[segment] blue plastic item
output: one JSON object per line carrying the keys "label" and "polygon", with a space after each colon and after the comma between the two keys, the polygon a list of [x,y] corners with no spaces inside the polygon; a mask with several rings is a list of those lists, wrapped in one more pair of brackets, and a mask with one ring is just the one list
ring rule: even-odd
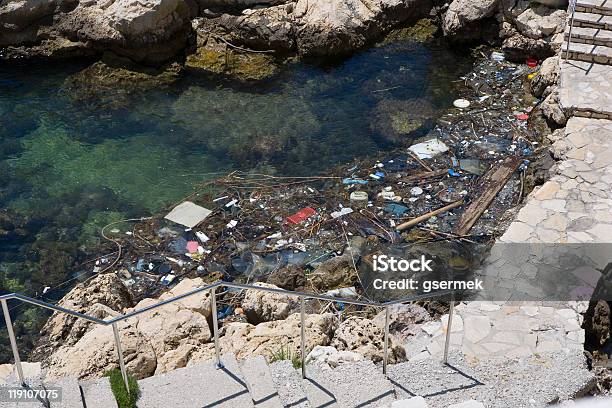
{"label": "blue plastic item", "polygon": [[385,212],[390,213],[393,215],[398,216],[402,216],[408,209],[407,207],[397,204],[393,203],[389,203],[384,209]]}
{"label": "blue plastic item", "polygon": [[453,169],[449,169],[448,172],[448,174],[452,177],[459,177],[461,176],[460,173],[459,173]]}
{"label": "blue plastic item", "polygon": [[353,184],[363,185],[368,184],[368,180],[356,179],[347,178],[343,179],[343,184],[348,185],[355,185]]}

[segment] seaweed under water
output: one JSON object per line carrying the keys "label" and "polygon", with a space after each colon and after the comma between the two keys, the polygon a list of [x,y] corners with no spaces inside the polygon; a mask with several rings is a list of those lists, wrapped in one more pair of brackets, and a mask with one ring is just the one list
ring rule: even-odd
{"label": "seaweed under water", "polygon": [[[0,291],[16,291],[39,297],[47,286],[46,300],[57,299],[76,282],[90,253],[95,253],[101,240],[100,229],[112,221],[149,215],[188,195],[204,179],[236,169],[289,175],[320,174],[333,165],[408,142],[410,138],[427,130],[431,118],[454,99],[453,81],[471,68],[471,60],[464,54],[436,41],[424,44],[400,40],[369,49],[336,63],[313,61],[288,64],[274,77],[258,82],[238,82],[224,77],[189,73],[173,76],[161,86],[126,87],[124,83],[98,88],[87,82],[82,89],[74,88],[74,78],[91,63],[86,61],[57,64],[0,66]],[[35,332],[45,317],[36,311],[16,308],[16,330],[26,352],[34,342]],[[0,362],[9,359],[6,349],[0,351]]]}

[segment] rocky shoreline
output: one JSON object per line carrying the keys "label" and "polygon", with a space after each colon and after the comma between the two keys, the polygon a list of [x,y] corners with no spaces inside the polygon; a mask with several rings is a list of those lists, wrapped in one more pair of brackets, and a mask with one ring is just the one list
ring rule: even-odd
{"label": "rocky shoreline", "polygon": [[[427,1],[388,0],[284,1],[239,1],[205,0],[189,2],[158,0],[144,3],[127,1],[95,2],[27,2],[9,1],[0,8],[0,57],[5,61],[34,58],[52,59],[83,56],[128,58],[128,64],[159,66],[170,63],[178,70],[185,68],[236,76],[241,79],[255,79],[275,74],[279,59],[344,55],[367,46],[376,39],[419,18],[439,16],[443,35],[456,42],[489,42],[500,45],[508,60],[523,61],[529,57],[543,60],[539,73],[530,79],[531,92],[543,101],[538,107],[554,131],[548,138],[555,143],[555,156],[562,156],[563,143],[558,143],[568,113],[559,108],[556,86],[559,75],[558,57],[566,15],[561,2],[539,1],[546,4],[531,5],[529,1],[483,0],[455,0],[446,8]],[[119,324],[128,371],[139,379],[210,359],[213,355],[210,299],[205,297],[188,299]],[[254,354],[273,355],[283,346],[295,351],[299,348],[299,323],[298,304],[291,297],[247,291],[241,296],[232,296],[233,314],[221,329],[221,350],[242,357]],[[43,360],[54,376],[77,375],[81,378],[96,377],[117,365],[111,328],[94,326],[63,315],[54,315],[44,327],[39,345],[32,355],[33,360]],[[311,359],[337,365],[341,361],[356,361],[365,357],[379,363],[382,355],[382,323],[380,314],[373,310],[357,311],[343,322],[319,304],[310,301],[306,332]],[[107,318],[156,303],[156,299],[135,300],[117,275],[110,273],[97,276],[85,285],[79,285],[63,298],[59,305],[101,318]],[[406,305],[392,312],[391,362],[404,361],[411,353],[400,339],[442,329],[432,324],[444,319],[445,305],[434,312],[418,305]],[[206,283],[202,278],[187,278],[161,296],[161,300],[184,293]],[[299,287],[299,276],[280,276],[276,283],[281,287]],[[253,65],[264,70],[251,71]]]}
{"label": "rocky shoreline", "polygon": [[274,73],[276,63],[287,58],[331,57],[346,55],[372,44],[394,29],[410,26],[420,18],[430,18],[439,25],[444,36],[454,42],[486,42],[500,46],[511,60],[518,61],[530,57],[541,59],[555,55],[560,48],[566,13],[564,9],[551,8],[543,4],[564,6],[563,2],[542,1],[534,5],[524,0],[455,0],[448,5],[441,1],[425,0],[287,0],[261,1],[209,0],[153,0],[141,3],[134,0],[88,1],[58,0],[42,2],[35,0],[10,0],[0,5],[0,61],[39,59],[61,59],[73,57],[124,58],[139,65],[161,67],[174,61],[188,68],[210,72],[232,74],[241,79],[258,79]]}

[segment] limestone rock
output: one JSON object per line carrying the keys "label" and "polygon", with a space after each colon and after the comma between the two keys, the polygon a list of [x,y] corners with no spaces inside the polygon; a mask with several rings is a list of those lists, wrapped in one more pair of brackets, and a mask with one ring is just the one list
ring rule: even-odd
{"label": "limestone rock", "polygon": [[560,105],[559,100],[558,94],[556,91],[547,96],[541,105],[541,109],[544,116],[551,121],[560,126],[564,126],[567,122],[567,118]]}
{"label": "limestone rock", "polygon": [[503,39],[502,48],[506,55],[507,59],[514,61],[523,61],[529,57],[534,57],[540,59],[550,58],[559,52],[561,45],[562,34],[552,36],[538,39],[532,39],[522,34],[511,24],[506,22],[502,24],[502,29],[499,34]]}
{"label": "limestone rock", "polygon": [[[119,325],[123,350],[128,368],[132,374],[139,378],[185,366],[191,355],[197,348],[204,347],[211,339],[209,321],[211,317],[210,292],[197,294],[131,318]],[[49,371],[53,371],[55,376],[68,375],[77,375],[81,378],[100,376],[117,365],[112,327],[78,323],[71,326],[67,338],[72,340],[62,344],[48,360]],[[139,310],[167,299],[193,291],[204,284],[201,278],[183,280],[173,288],[158,299],[144,299],[133,308],[124,311]],[[88,313],[117,314],[114,310],[98,304]]]}
{"label": "limestone rock", "polygon": [[238,16],[226,14],[218,18],[218,23],[230,37],[232,41],[257,49],[270,49],[285,52],[297,52],[304,56],[319,56],[343,54],[360,48],[395,26],[408,20],[415,19],[431,10],[431,2],[427,0],[296,0],[286,4],[251,10]]}
{"label": "limestone rock", "polygon": [[[59,378],[65,376],[76,376],[80,378],[100,377],[108,370],[118,367],[118,359],[114,339],[112,327],[108,326],[97,326],[87,333],[73,346],[63,346],[55,353],[49,357],[47,363],[49,368],[47,378]],[[136,328],[128,324],[119,324],[121,345],[128,372],[138,379],[147,377],[155,373],[156,363],[156,355],[150,344]]]}
{"label": "limestone rock", "polygon": [[[244,309],[247,319],[250,323],[255,324],[268,321],[285,319],[289,315],[291,311],[297,304],[297,298],[278,293],[264,292],[250,289],[245,292],[245,296],[242,302],[242,308]],[[270,288],[281,289],[276,286],[264,283],[256,283],[255,286]]]}
{"label": "limestone rock", "polygon": [[[389,328],[390,332],[400,339],[405,339],[411,336],[417,335],[422,329],[423,324],[432,320],[428,312],[421,306],[414,304],[398,304],[390,306],[389,317]],[[383,309],[372,321],[378,326],[384,329],[385,313]]]}
{"label": "limestone rock", "polygon": [[195,17],[198,11],[198,5],[192,0],[148,0],[144,1],[130,0],[90,0],[81,2],[73,11],[59,17],[57,27],[62,34],[73,40],[93,42],[93,47],[109,49],[138,61],[149,62],[157,62],[166,60],[184,48],[191,18]]}
{"label": "limestone rock", "polygon": [[315,346],[307,356],[306,359],[306,364],[315,363],[325,363],[332,367],[336,367],[340,364],[345,363],[350,363],[360,361],[364,358],[361,354],[349,351],[339,351],[335,348],[330,346]]}
{"label": "limestone rock", "polygon": [[[108,274],[98,275],[86,284],[79,284],[61,299],[58,305],[62,307],[82,313],[89,314],[99,318],[104,318],[118,314],[126,308],[133,306],[133,300],[130,294],[119,278],[113,272]],[[94,324],[63,313],[54,313],[41,330],[41,336],[45,339],[34,353],[48,354],[59,346],[75,344]]]}
{"label": "limestone rock", "polygon": [[567,15],[566,11],[553,9],[544,6],[540,6],[526,9],[516,20],[516,25],[520,33],[532,39],[538,39],[550,36],[557,33],[563,32]]}
{"label": "limestone rock", "polygon": [[543,96],[548,87],[557,84],[560,72],[559,63],[559,56],[551,57],[543,61],[539,73],[533,79],[531,83],[531,89],[533,94],[538,97]]}
{"label": "limestone rock", "polygon": [[[239,358],[244,358],[254,355],[262,355],[269,358],[282,349],[295,353],[299,353],[301,343],[300,334],[300,313],[290,315],[287,319],[261,323],[256,326],[246,323],[233,322],[224,327],[221,334],[220,343],[222,353],[233,353]],[[325,346],[330,344],[336,325],[333,313],[307,314],[305,328],[306,340],[306,350],[311,350],[316,346],[321,345]],[[190,360],[190,364],[203,360],[208,360],[214,356],[214,346],[211,344],[206,347],[200,348]]]}
{"label": "limestone rock", "polygon": [[[341,323],[334,335],[331,345],[339,350],[343,350],[354,351],[375,362],[382,361],[383,356],[384,333],[382,328],[378,326],[372,321],[368,319],[359,317],[351,317]],[[396,343],[391,335],[389,338],[389,362],[394,363],[404,361],[406,357],[405,349]]]}
{"label": "limestone rock", "polygon": [[444,35],[456,40],[463,39],[474,39],[480,37],[480,22],[486,18],[493,17],[499,5],[500,0],[454,0],[450,5],[444,17],[442,26]]}

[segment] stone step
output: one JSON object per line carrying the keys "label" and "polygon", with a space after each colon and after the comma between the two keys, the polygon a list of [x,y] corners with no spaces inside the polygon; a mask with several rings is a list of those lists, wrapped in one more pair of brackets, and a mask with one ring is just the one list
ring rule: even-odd
{"label": "stone step", "polygon": [[[599,29],[579,27],[574,27],[572,30],[572,34],[571,43],[581,43],[595,45],[600,45],[610,47],[612,47],[612,31]],[[565,40],[567,41],[569,38],[569,26],[566,26],[565,33]]]}
{"label": "stone step", "polygon": [[51,402],[49,406],[51,408],[83,408],[83,403],[80,386],[78,380],[74,378],[64,378],[55,382],[49,386],[52,387],[57,387],[61,389],[62,397],[60,402]]}
{"label": "stone step", "polygon": [[296,370],[293,366],[291,362],[286,360],[270,363],[270,371],[281,401],[284,407],[299,408],[310,408],[311,406],[302,385],[301,370]]}
{"label": "stone step", "polygon": [[255,407],[262,408],[283,408],[278,392],[266,361],[263,356],[255,356],[240,362],[241,372],[246,382]]}
{"label": "stone step", "polygon": [[569,61],[562,61],[561,68],[559,92],[559,101],[562,108],[568,112],[572,112],[576,116],[583,116],[604,119],[612,119],[612,65],[595,64],[587,62],[575,61]]}
{"label": "stone step", "polygon": [[[575,60],[607,65],[612,65],[612,47],[606,47],[606,46],[576,43],[572,42],[569,47],[569,58]],[[562,44],[563,55],[565,58],[567,47],[567,41]]]}
{"label": "stone step", "polygon": [[599,14],[592,13],[576,12],[574,18],[574,27],[596,28],[597,29],[612,30],[612,16],[608,16]]}
{"label": "stone step", "polygon": [[223,408],[253,408],[254,404],[249,394],[248,388],[237,361],[233,354],[227,354],[222,357],[223,368],[217,368],[216,364],[212,361],[174,370],[170,372],[150,377],[139,381],[141,396],[138,402],[138,408],[165,408],[169,407],[178,408],[208,407]]}
{"label": "stone step", "polygon": [[395,400],[395,392],[392,384],[382,373],[381,368],[377,367],[368,359],[354,363],[344,363],[333,369],[326,365],[311,364],[307,366],[307,378],[302,381],[310,403],[312,407],[334,407],[349,408],[358,407],[362,408],[369,407],[378,407],[390,404]]}
{"label": "stone step", "polygon": [[578,0],[576,6],[576,11],[581,12],[594,13],[608,16],[612,15],[612,0]]}
{"label": "stone step", "polygon": [[83,381],[80,382],[84,405],[85,408],[116,408],[118,406],[110,385],[110,381],[108,377],[104,377],[98,379]]}

